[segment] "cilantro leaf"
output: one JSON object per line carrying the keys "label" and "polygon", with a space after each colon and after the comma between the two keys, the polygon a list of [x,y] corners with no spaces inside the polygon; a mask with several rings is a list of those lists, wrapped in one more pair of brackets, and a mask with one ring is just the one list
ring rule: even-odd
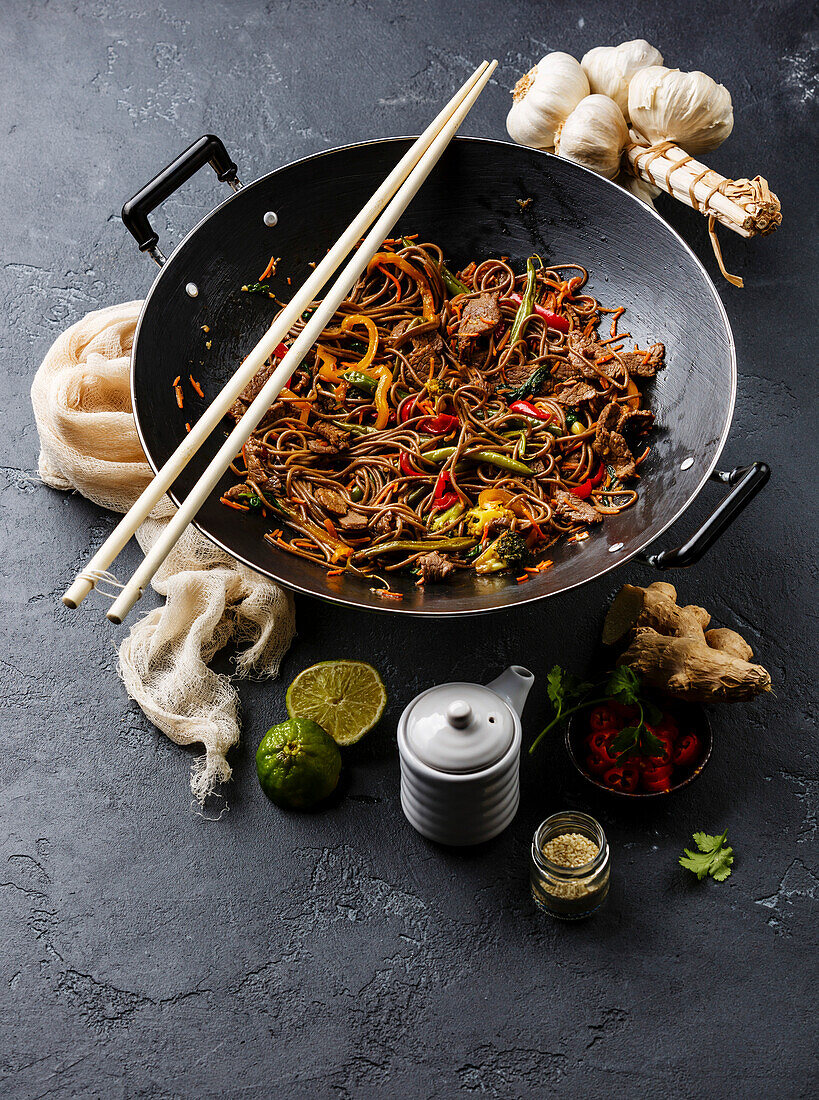
{"label": "cilantro leaf", "polygon": [[662,719],[662,710],[655,704],[648,700],[644,700],[643,705],[644,713],[647,720],[653,725],[658,725]]}
{"label": "cilantro leaf", "polygon": [[696,874],[698,879],[702,880],[710,874],[716,881],[722,882],[730,875],[733,862],[733,848],[726,843],[727,830],[721,836],[714,836],[701,832],[694,833],[693,838],[698,850],[684,849],[686,856],[679,858],[680,865]]}
{"label": "cilantro leaf", "polygon": [[661,756],[665,755],[666,751],[664,743],[643,724],[640,728],[640,750],[642,755],[650,757]]}
{"label": "cilantro leaf", "polygon": [[618,757],[633,753],[638,747],[638,737],[639,727],[635,726],[627,726],[619,731],[613,740],[611,746],[612,750]]}
{"label": "cilantro leaf", "polygon": [[640,694],[640,680],[636,673],[629,666],[621,666],[614,670],[606,686],[606,695],[625,704],[635,704],[639,702]]}
{"label": "cilantro leaf", "polygon": [[547,694],[554,707],[558,709],[583,696],[591,689],[592,685],[582,681],[576,676],[556,664],[547,675]]}

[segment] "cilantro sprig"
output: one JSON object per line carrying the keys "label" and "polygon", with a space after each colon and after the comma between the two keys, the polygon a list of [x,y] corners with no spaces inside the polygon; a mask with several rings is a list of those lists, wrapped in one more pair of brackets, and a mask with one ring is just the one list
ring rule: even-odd
{"label": "cilantro sprig", "polygon": [[542,739],[555,728],[565,723],[570,716],[580,710],[613,700],[623,704],[636,706],[638,710],[635,722],[620,731],[612,744],[613,750],[621,760],[636,754],[656,757],[664,752],[663,743],[646,727],[646,720],[657,724],[661,719],[661,712],[657,706],[643,696],[641,680],[631,667],[623,666],[615,669],[606,680],[596,684],[583,681],[556,664],[547,676],[547,695],[554,709],[554,718],[541,732],[528,750],[533,753]]}
{"label": "cilantro sprig", "polygon": [[725,881],[730,875],[733,862],[733,848],[727,844],[727,829],[722,835],[715,836],[700,832],[693,833],[693,838],[698,850],[684,849],[685,855],[679,859],[680,866],[694,873],[700,881],[709,876],[719,882]]}

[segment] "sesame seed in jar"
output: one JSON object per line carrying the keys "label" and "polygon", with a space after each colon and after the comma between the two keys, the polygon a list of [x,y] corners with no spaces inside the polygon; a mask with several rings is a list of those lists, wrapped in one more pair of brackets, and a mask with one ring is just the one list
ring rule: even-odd
{"label": "sesame seed in jar", "polygon": [[588,837],[578,833],[565,833],[551,839],[541,849],[544,856],[552,863],[558,866],[575,868],[580,867],[592,861],[599,853],[599,846]]}

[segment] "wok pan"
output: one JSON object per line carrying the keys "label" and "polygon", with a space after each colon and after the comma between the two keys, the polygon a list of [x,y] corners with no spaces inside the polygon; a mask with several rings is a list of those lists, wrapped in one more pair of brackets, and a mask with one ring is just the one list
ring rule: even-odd
{"label": "wok pan", "polygon": [[[608,305],[626,306],[625,328],[642,347],[658,339],[666,344],[666,368],[647,389],[647,403],[658,416],[635,505],[598,526],[585,541],[559,544],[549,551],[555,566],[519,586],[511,576],[477,576],[460,572],[454,582],[417,588],[412,577],[393,576],[403,602],[384,601],[359,577],[330,577],[317,565],[273,547],[262,538],[271,521],[220,506],[217,499],[234,480],[228,474],[197,516],[198,529],[237,559],[294,590],[344,604],[399,613],[435,615],[482,613],[554,595],[585,583],[639,555],[659,569],[695,563],[768,479],[770,469],[760,462],[728,472],[714,472],[732,420],[736,383],[735,347],[727,317],[712,282],[688,246],[651,208],[604,178],[557,157],[497,141],[459,138],[452,143],[396,228],[440,244],[454,269],[475,258],[507,253],[518,271],[533,252],[547,263],[579,262],[590,270],[589,291]],[[309,273],[309,261],[320,258],[407,149],[411,139],[390,139],[337,149],[299,160],[241,188],[236,168],[219,139],[206,134],[125,205],[122,221],[162,268],[147,296],[136,331],[132,356],[132,398],[137,427],[145,453],[156,470],[185,436],[185,422],[194,420],[269,325],[274,307],[267,297],[242,292],[275,255],[282,258],[271,287],[285,300]],[[165,261],[147,215],[206,162],[236,191],[202,220]],[[649,554],[646,550],[685,510],[711,477],[733,487],[703,526],[683,546]],[[175,502],[184,497],[225,436],[217,431],[170,490]],[[184,410],[177,409],[172,382],[191,373],[201,383],[206,399],[186,396]]]}

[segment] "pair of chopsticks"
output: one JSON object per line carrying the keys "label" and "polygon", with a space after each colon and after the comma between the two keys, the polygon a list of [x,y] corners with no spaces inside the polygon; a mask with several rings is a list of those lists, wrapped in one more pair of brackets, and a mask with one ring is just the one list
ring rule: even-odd
{"label": "pair of chopsticks", "polygon": [[302,314],[314,300],[368,228],[372,227],[310,318],[305,327],[216,454],[142,562],[109,608],[106,618],[115,623],[122,622],[193,519],[318,338],[432,170],[484,88],[498,63],[484,61],[403,157],[284,309],[195,425],[62,597],[64,605],[75,609],[100,581],[108,579],[111,564],[231,407]]}

